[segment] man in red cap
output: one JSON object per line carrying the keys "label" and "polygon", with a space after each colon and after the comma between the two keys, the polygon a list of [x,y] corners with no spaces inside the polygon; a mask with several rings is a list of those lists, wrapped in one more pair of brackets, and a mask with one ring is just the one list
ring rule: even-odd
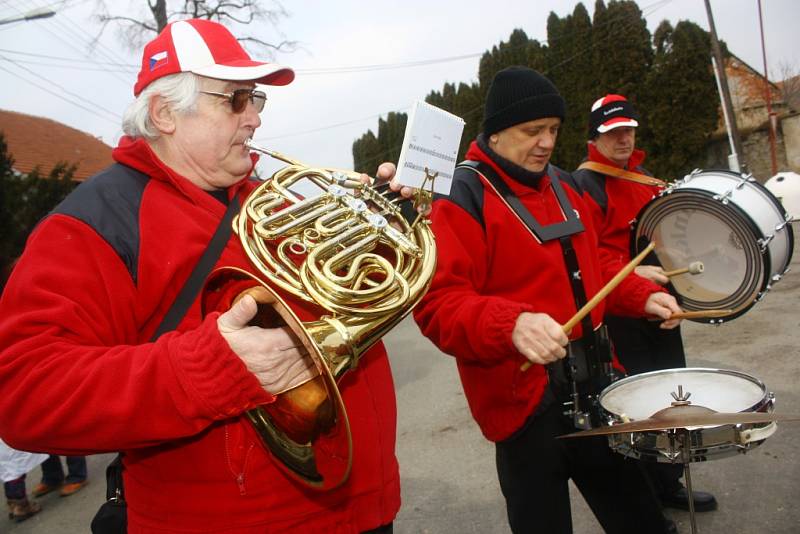
{"label": "man in red cap", "polygon": [[660,505],[636,464],[611,451],[605,438],[555,439],[589,423],[600,424],[590,400],[612,380],[612,356],[601,324],[604,308],[636,316],[651,315],[665,319],[664,328],[678,325],[670,316],[680,310],[674,298],[652,282],[630,275],[568,333],[562,326],[618,272],[598,259],[597,240],[590,212],[570,175],[549,163],[565,113],[565,102],[552,82],[535,70],[525,67],[510,67],[497,73],[487,94],[483,131],[467,150],[467,161],[457,166],[449,196],[435,199],[430,221],[437,238],[437,270],[430,289],[413,313],[421,329],[443,352],[454,356],[471,413],[487,439],[495,443],[497,471],[512,532],[572,533],[569,481],[573,481],[606,532],[617,534],[674,532],[674,524],[663,517]]}
{"label": "man in red cap", "polygon": [[[595,101],[591,109],[589,120],[588,156],[578,169],[573,172],[573,176],[581,187],[595,202],[589,202],[599,237],[601,251],[621,266],[630,261],[631,221],[635,220],[640,210],[659,193],[665,183],[651,177],[642,167],[645,157],[644,151],[634,148],[639,117],[631,103],[622,95],[610,94]],[[680,328],[662,330],[657,322],[610,313],[604,318],[617,355],[628,373],[632,375],[655,370],[686,367]],[[683,469],[681,465],[647,463],[647,468],[663,504],[670,507],[688,510],[688,493],[680,481]],[[668,285],[669,279],[652,255],[643,262],[654,264],[637,266],[634,273],[663,286]],[[708,511],[716,509],[717,503],[713,495],[706,492],[693,491],[695,511]]]}
{"label": "man in red cap", "polygon": [[[132,103],[123,116],[124,136],[112,153],[116,163],[82,184],[36,227],[4,291],[0,305],[0,412],[0,435],[16,448],[70,455],[122,451],[128,532],[224,532],[228,533],[389,531],[400,504],[398,464],[394,453],[396,418],[394,389],[386,354],[380,342],[360,358],[358,372],[349,374],[342,390],[354,441],[355,457],[348,481],[330,492],[315,491],[287,476],[261,444],[244,412],[273,401],[274,394],[311,379],[317,372],[300,343],[287,328],[263,328],[247,325],[256,312],[256,301],[246,296],[226,312],[201,315],[200,299],[194,299],[176,326],[156,339],[154,335],[223,218],[227,206],[236,207],[257,184],[248,178],[257,160],[246,145],[261,123],[259,115],[267,98],[258,85],[286,85],[295,78],[292,69],[251,59],[228,29],[210,20],[188,20],[171,23],[145,48]],[[222,241],[217,266],[251,267],[237,238]],[[395,174],[391,163],[378,169],[385,179]]]}

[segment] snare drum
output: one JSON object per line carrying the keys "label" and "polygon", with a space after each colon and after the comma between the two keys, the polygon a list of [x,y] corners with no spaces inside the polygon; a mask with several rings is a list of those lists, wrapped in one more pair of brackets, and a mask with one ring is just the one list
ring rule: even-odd
{"label": "snare drum", "polygon": [[712,319],[704,318],[692,320],[712,323],[735,318],[753,306],[787,272],[793,251],[793,234],[788,215],[779,201],[750,175],[742,175],[726,171],[697,171],[665,189],[662,194],[643,207],[634,223],[633,257],[652,241],[656,241],[655,254],[665,271],[683,268],[700,260],[705,268],[700,274],[684,274],[672,277],[671,281],[683,308],[689,311],[712,310],[732,310],[721,318]]}
{"label": "snare drum", "polygon": [[[616,382],[606,388],[598,398],[602,420],[609,425],[646,419],[660,410],[670,407],[673,400],[671,393],[678,391],[678,385],[691,395],[689,399],[692,405],[705,407],[721,413],[772,412],[774,397],[760,380],[742,372],[707,368],[681,368],[656,371],[632,376]],[[759,445],[777,429],[776,422],[767,423],[726,425],[699,428],[690,426],[690,461],[702,461],[742,453]],[[673,429],[609,435],[609,445],[616,451],[630,457],[668,463],[683,463],[682,446]]]}

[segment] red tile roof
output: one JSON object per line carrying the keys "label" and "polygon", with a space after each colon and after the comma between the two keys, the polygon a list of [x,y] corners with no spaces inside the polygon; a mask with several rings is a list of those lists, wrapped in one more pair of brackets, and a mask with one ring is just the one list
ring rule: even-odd
{"label": "red tile roof", "polygon": [[14,169],[22,173],[28,173],[38,166],[42,174],[48,174],[57,163],[78,164],[73,179],[82,181],[108,166],[113,162],[111,155],[112,148],[89,134],[49,119],[0,109],[0,129],[8,146],[8,151],[14,159]]}

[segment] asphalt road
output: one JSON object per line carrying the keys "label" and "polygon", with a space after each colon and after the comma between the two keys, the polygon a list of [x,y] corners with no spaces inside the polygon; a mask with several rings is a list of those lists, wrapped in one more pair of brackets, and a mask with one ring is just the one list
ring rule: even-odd
{"label": "asphalt road", "polygon": [[[441,353],[420,335],[415,324],[408,318],[384,338],[391,358],[397,390],[399,412],[397,453],[401,466],[403,506],[395,522],[396,534],[443,533],[470,533],[491,534],[508,532],[503,500],[496,480],[493,445],[482,437],[467,408],[453,359]],[[684,321],[683,332],[689,366],[739,370],[762,380],[776,396],[776,413],[800,414],[800,312],[800,254],[795,254],[791,270],[762,301],[740,318],[716,327]],[[699,534],[759,533],[790,534],[800,533],[800,452],[800,423],[785,423],[759,447],[742,455],[691,464],[694,487],[716,494],[720,510],[696,516]],[[26,534],[77,533],[89,532],[89,521],[104,497],[104,467],[112,458],[111,454],[89,457],[91,483],[84,490],[66,499],[52,494],[39,499],[45,510],[27,521],[15,524],[0,515],[0,533]],[[596,534],[602,531],[580,496],[573,488],[573,516],[576,534]],[[688,513],[669,510],[667,514],[677,522],[681,533],[690,533]],[[37,482],[38,471],[29,475],[29,487]],[[800,233],[800,226],[795,222],[795,234]]]}

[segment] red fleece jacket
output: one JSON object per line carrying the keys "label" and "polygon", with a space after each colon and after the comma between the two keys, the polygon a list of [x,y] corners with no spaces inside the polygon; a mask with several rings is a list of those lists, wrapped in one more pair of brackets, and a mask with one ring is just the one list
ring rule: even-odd
{"label": "red fleece jacket", "polygon": [[[501,441],[514,433],[536,409],[548,383],[544,366],[534,365],[526,372],[519,370],[524,357],[514,348],[510,335],[521,312],[547,313],[562,325],[577,312],[559,240],[539,244],[488,186],[483,186],[481,199],[474,199],[482,208],[483,225],[453,199],[462,197],[465,175],[458,171],[450,198],[435,200],[431,217],[438,247],[437,270],[431,288],[413,314],[424,333],[445,353],[455,356],[464,390],[472,413],[488,440]],[[587,298],[591,298],[617,271],[598,261],[597,237],[585,200],[564,183],[570,202],[585,226],[585,231],[573,236],[572,240],[579,262]],[[494,161],[473,142],[467,154],[467,159],[485,162],[494,168],[540,224],[547,225],[564,220],[552,189],[550,178],[545,176],[536,188],[526,186],[508,177]],[[653,285],[639,277],[629,275],[605,303],[596,307],[590,315],[595,326],[600,324],[606,308],[623,315],[642,315],[645,301],[654,290]],[[582,334],[579,324],[570,335],[573,340]]]}
{"label": "red fleece jacket", "polygon": [[[276,466],[242,412],[273,400],[223,340],[216,327],[217,312],[201,318],[198,298],[175,331],[148,342],[217,227],[226,206],[161,163],[145,143],[124,138],[112,154],[117,161],[149,175],[135,215],[103,210],[100,225],[113,225],[123,215],[138,222],[138,259],[135,279],[114,247],[86,222],[64,214],[52,214],[36,227],[0,301],[0,436],[19,449],[74,455],[123,450],[129,533],[158,532],[264,533],[269,532],[360,532],[393,521],[400,504],[398,465],[395,458],[396,410],[390,367],[381,343],[361,358],[358,370],[343,377],[341,385],[354,439],[354,462],[350,478],[341,488],[325,493],[308,490],[287,478]],[[233,235],[217,265],[249,267],[242,249]],[[245,180],[230,188],[229,195],[246,195],[256,183]],[[296,307],[304,321],[316,316],[318,311]],[[110,204],[125,209],[129,205],[111,197]]]}

